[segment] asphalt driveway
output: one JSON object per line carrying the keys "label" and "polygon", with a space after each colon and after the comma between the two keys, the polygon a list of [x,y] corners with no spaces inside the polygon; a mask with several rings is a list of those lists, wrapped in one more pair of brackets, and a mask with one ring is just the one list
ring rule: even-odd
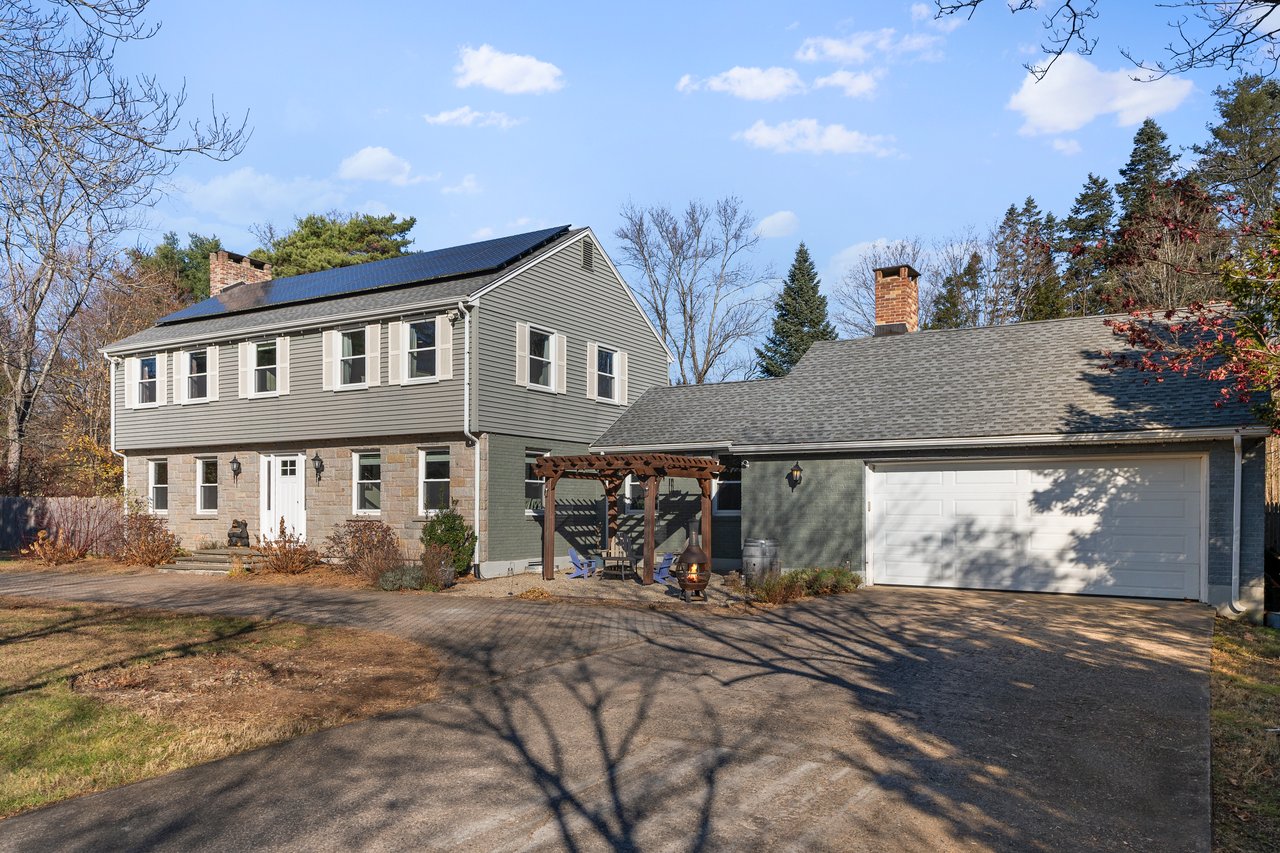
{"label": "asphalt driveway", "polygon": [[[609,631],[592,628],[606,608],[475,601],[494,617],[469,656],[460,645],[451,652],[469,677],[440,701],[0,822],[0,850],[237,850],[241,849],[622,850],[1209,850],[1208,663],[1212,615],[1199,605],[1051,596],[878,588],[774,611],[759,619],[612,612]],[[573,642],[515,668],[526,611],[563,627],[566,637],[597,636],[589,648]],[[19,591],[0,577],[0,593]]]}

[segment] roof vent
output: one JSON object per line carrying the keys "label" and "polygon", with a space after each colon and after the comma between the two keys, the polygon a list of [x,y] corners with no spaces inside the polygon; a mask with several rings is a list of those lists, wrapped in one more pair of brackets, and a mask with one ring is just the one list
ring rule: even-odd
{"label": "roof vent", "polygon": [[582,246],[582,269],[589,271],[593,270],[594,258],[594,243],[589,239],[584,239]]}

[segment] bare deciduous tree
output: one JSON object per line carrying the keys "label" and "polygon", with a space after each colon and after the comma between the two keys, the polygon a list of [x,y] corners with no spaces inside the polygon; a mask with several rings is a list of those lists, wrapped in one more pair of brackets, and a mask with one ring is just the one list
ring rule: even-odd
{"label": "bare deciduous tree", "polygon": [[758,271],[748,258],[760,240],[754,230],[754,219],[736,196],[718,200],[712,208],[695,200],[679,213],[664,205],[642,208],[629,204],[622,209],[623,224],[614,232],[622,245],[623,263],[641,275],[636,292],[676,360],[677,383],[698,384],[723,379],[735,370],[734,348],[753,339],[762,326],[768,302],[756,291],[768,278],[768,271]]}
{"label": "bare deciduous tree", "polygon": [[0,18],[0,226],[4,243],[0,253],[0,309],[6,321],[0,344],[0,368],[5,447],[3,488],[10,493],[20,491],[26,428],[48,383],[69,326],[107,276],[118,254],[117,241],[158,196],[159,180],[172,172],[180,156],[193,152],[224,160],[239,153],[245,141],[245,127],[214,113],[209,124],[194,122],[180,133],[185,92],[168,93],[152,78],[129,79],[115,71],[113,54],[120,45],[149,38],[157,31],[143,22],[146,0],[31,0],[6,3]]}
{"label": "bare deciduous tree", "polygon": [[875,327],[875,292],[874,269],[907,264],[921,273],[919,298],[922,311],[929,305],[934,274],[932,253],[920,237],[908,237],[891,241],[877,241],[870,244],[860,253],[855,262],[845,273],[834,289],[833,296],[836,306],[834,317],[838,326],[846,336],[858,337],[872,335]]}

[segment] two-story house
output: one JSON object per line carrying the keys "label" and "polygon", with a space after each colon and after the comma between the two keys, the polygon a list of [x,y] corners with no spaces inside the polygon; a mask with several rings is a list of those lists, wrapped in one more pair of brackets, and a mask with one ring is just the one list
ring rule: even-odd
{"label": "two-story house", "polygon": [[[476,557],[487,573],[524,569],[540,555],[541,482],[531,476],[531,461],[545,453],[582,453],[645,389],[667,384],[670,354],[590,229],[565,226],[278,280],[262,262],[223,251],[211,257],[211,298],[161,319],[154,327],[103,348],[111,365],[113,450],[124,459],[127,492],[144,499],[190,547],[224,541],[232,519],[247,519],[251,535],[271,534],[280,523],[319,544],[335,525],[354,518],[381,519],[412,549],[428,514],[452,503],[480,534]],[[593,508],[600,495],[583,493],[583,505]]]}

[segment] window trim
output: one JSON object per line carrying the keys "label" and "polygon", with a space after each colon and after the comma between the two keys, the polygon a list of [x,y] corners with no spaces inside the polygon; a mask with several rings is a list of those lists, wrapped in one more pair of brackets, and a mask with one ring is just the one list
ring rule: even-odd
{"label": "window trim", "polygon": [[[248,373],[247,399],[267,399],[281,396],[282,374],[281,346],[277,337],[263,340],[249,341],[247,355],[251,366]],[[258,351],[261,346],[270,346],[274,348],[276,357],[275,366],[276,387],[274,391],[257,392],[257,378],[259,370],[266,369],[258,366]]]}
{"label": "window trim", "polygon": [[[595,371],[596,384],[594,400],[617,405],[620,388],[619,369],[620,351],[615,348],[596,344],[596,360]],[[599,382],[601,376],[608,376],[612,381],[613,394],[609,397],[599,396]],[[611,360],[612,373],[604,374],[599,369],[599,353],[608,353],[612,356]]]}
{"label": "window trim", "polygon": [[[147,500],[148,510],[151,514],[165,516],[169,514],[168,506],[169,502],[170,486],[168,472],[169,462],[167,458],[147,459],[147,475],[148,479]],[[156,509],[154,498],[156,487],[165,489],[165,509]],[[157,465],[164,465],[166,469],[166,480],[162,487],[155,482],[155,470]]]}
{"label": "window trim", "polygon": [[[638,515],[643,515],[645,510],[643,498],[644,482],[633,475],[629,474],[625,476],[621,491],[621,495],[623,503],[623,515],[633,516]],[[633,486],[640,488],[642,497],[633,504],[628,490]]]}
{"label": "window trim", "polygon": [[[556,373],[557,357],[557,333],[545,327],[528,324],[525,350],[526,366],[526,387],[531,390],[555,394],[558,386]],[[546,360],[532,353],[532,337],[535,332],[546,335],[548,339],[549,356]],[[548,363],[548,385],[543,385],[533,382],[532,361],[536,358]]]}
{"label": "window trim", "polygon": [[[133,380],[135,385],[134,394],[134,408],[141,409],[153,408],[161,406],[160,360],[168,355],[156,352],[150,355],[136,356],[136,374]],[[142,402],[141,388],[145,381],[154,384],[155,390],[154,399],[150,402]],[[143,363],[148,360],[155,361],[155,370],[154,377],[149,380],[143,380]]]}
{"label": "window trim", "polygon": [[[195,500],[196,514],[217,516],[219,510],[217,506],[220,481],[219,461],[217,456],[201,456],[195,458]],[[212,509],[204,507],[203,493],[204,487],[213,485],[215,492],[215,505]],[[202,479],[204,465],[209,462],[213,462],[215,479],[213,483],[205,483]]]}
{"label": "window trim", "polygon": [[[384,480],[382,468],[384,462],[380,449],[358,449],[351,451],[352,467],[352,514],[359,516],[381,516],[383,511],[382,501]],[[359,504],[360,493],[359,488],[361,483],[371,483],[378,482],[379,505],[377,509],[360,509]],[[362,456],[374,456],[378,457],[379,477],[377,481],[370,480],[364,481],[359,479],[361,460]]]}
{"label": "window trim", "polygon": [[[366,389],[370,387],[370,353],[368,327],[362,326],[357,328],[340,329],[336,330],[336,346],[334,370],[334,389],[340,391]],[[342,383],[344,361],[362,358],[364,362],[364,380],[358,383]],[[358,333],[364,337],[364,353],[359,356],[343,356],[343,344],[345,336]]]}
{"label": "window trim", "polygon": [[[453,466],[451,449],[447,446],[428,446],[418,448],[418,488],[417,517],[424,518],[429,518],[439,514],[440,508],[425,508],[426,490],[425,485],[428,481],[426,477],[426,460],[428,455],[445,455],[449,466],[449,478],[445,480],[449,503],[452,505],[452,498],[451,483]],[[429,482],[442,482],[441,480],[434,478]]]}
{"label": "window trim", "polygon": [[[181,391],[183,404],[197,404],[206,403],[212,401],[211,387],[216,378],[210,369],[210,347],[203,347],[181,351],[179,356],[182,360],[181,378],[183,385]],[[202,375],[205,379],[205,394],[200,397],[191,396],[191,380]],[[200,353],[204,353],[205,369],[203,373],[191,373],[191,360],[193,356]]]}
{"label": "window trim", "polygon": [[[400,354],[401,384],[409,385],[436,383],[440,381],[440,320],[438,316],[403,321],[404,347]],[[412,377],[409,372],[414,352],[422,352],[428,350],[434,354],[434,372],[429,376]],[[430,348],[412,349],[414,338],[412,326],[419,324],[428,324],[432,326],[433,344]]]}
{"label": "window trim", "polygon": [[[533,517],[545,514],[546,498],[546,478],[538,478],[542,486],[542,507],[538,509],[532,509],[525,505],[524,512],[525,517]],[[526,448],[523,458],[523,465],[528,466],[531,457],[543,458],[550,455],[551,451],[532,448]],[[534,482],[525,475],[522,479],[525,494],[522,494],[522,500],[527,501],[527,484]]]}
{"label": "window trim", "polygon": [[[740,517],[742,513],[741,508],[734,510],[724,510],[719,507],[719,494],[721,486],[721,477],[712,478],[712,508],[713,516],[734,517]],[[737,474],[736,480],[730,480],[730,482],[737,482],[739,487],[740,501],[742,492],[742,469],[736,469]],[[730,470],[736,470],[734,469],[726,469],[726,473]]]}

